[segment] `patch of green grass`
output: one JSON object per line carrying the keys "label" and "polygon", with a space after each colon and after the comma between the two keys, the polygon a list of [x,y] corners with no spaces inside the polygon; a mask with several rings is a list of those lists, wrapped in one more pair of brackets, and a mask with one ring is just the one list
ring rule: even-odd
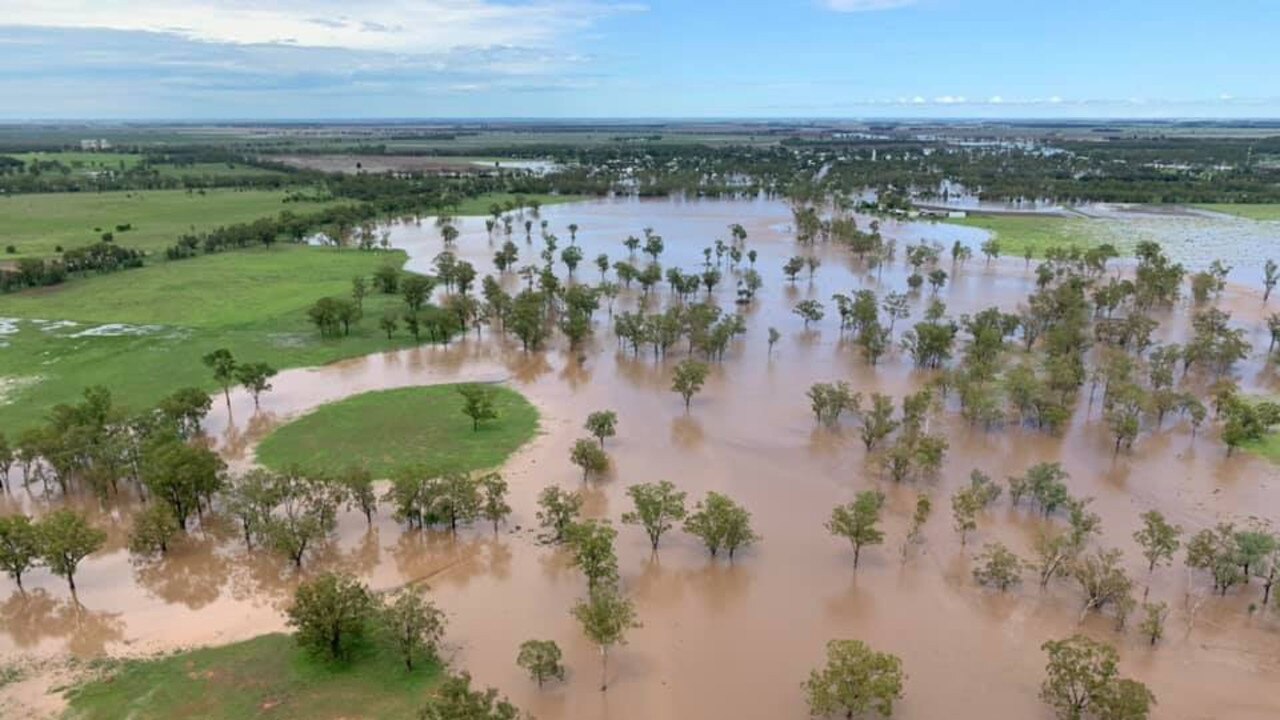
{"label": "patch of green grass", "polygon": [[1086,247],[1098,243],[1096,237],[1090,230],[1087,220],[1052,216],[1035,216],[975,215],[964,218],[950,219],[945,222],[987,230],[1000,240],[1002,256],[1023,257],[1028,247],[1035,257],[1042,257],[1048,248],[1072,246]]}
{"label": "patch of green grass", "polygon": [[295,315],[306,323],[302,313],[315,299],[327,295],[348,295],[354,275],[370,276],[382,264],[402,265],[407,257],[402,251],[375,252],[279,244],[269,249],[260,248],[198,256],[182,261],[160,262],[141,268],[71,280],[63,284],[0,297],[0,316],[100,322],[180,325],[194,327],[224,327],[241,326],[284,315]]}
{"label": "patch of green grass", "polygon": [[251,718],[270,718],[274,720],[335,720],[351,718],[397,720],[414,716],[441,675],[440,665],[425,666],[408,673],[395,653],[383,647],[386,643],[369,643],[343,664],[330,664],[305,654],[287,634],[272,634],[229,645],[193,650],[156,659],[125,662],[106,677],[71,690],[66,720],[167,720],[175,718],[200,718],[206,720],[243,720]]}
{"label": "patch of green grass", "polygon": [[[321,338],[306,316],[306,308],[320,296],[346,296],[355,275],[369,276],[384,263],[402,264],[407,257],[401,252],[384,253],[287,245],[205,256],[94,277],[52,288],[0,296],[0,316],[78,322],[72,328],[19,321],[16,333],[0,336],[0,428],[10,435],[40,423],[53,405],[77,398],[86,386],[102,385],[110,389],[117,401],[134,410],[144,409],[179,387],[196,386],[212,391],[217,388],[200,358],[206,353],[223,346],[245,361],[266,361],[278,368],[309,366],[415,344],[403,328],[389,341],[376,323],[385,311],[401,309],[402,298],[374,293],[365,298],[364,317],[345,338]],[[108,323],[155,326],[142,335],[105,337],[83,336],[85,330]]]}
{"label": "patch of green grass", "polygon": [[446,471],[472,471],[496,467],[537,432],[538,411],[516,391],[493,385],[499,418],[483,423],[473,431],[471,419],[461,412],[464,404],[455,384],[376,391],[355,396],[325,406],[276,430],[259,445],[257,459],[268,467],[281,468],[297,465],[306,470],[325,471],[362,463],[377,477],[388,477],[401,467],[421,467],[428,475]]}
{"label": "patch of green grass", "polygon": [[1267,434],[1259,440],[1253,441],[1248,441],[1241,445],[1242,450],[1266,459],[1274,463],[1280,463],[1280,433],[1272,432]]}
{"label": "patch of green grass", "polygon": [[[490,214],[490,206],[496,203],[502,205],[509,201],[515,201],[516,195],[508,193],[489,193],[475,197],[462,200],[456,209],[451,210],[453,214],[459,216],[485,216]],[[542,206],[579,201],[585,199],[581,196],[570,195],[532,194],[523,196],[526,205],[532,201],[538,201]]]}
{"label": "patch of green grass", "polygon": [[1258,204],[1234,203],[1219,203],[1217,204],[1199,204],[1192,206],[1197,208],[1257,221],[1280,221],[1280,203]]}
{"label": "patch of green grass", "polygon": [[[156,253],[172,245],[182,234],[276,215],[287,208],[301,213],[313,211],[325,206],[317,203],[284,203],[285,191],[213,189],[204,191],[166,190],[90,193],[45,193],[0,197],[0,246],[15,245],[18,253],[0,255],[0,260],[28,257],[46,257],[56,254],[58,246],[68,249],[98,242],[103,232],[113,232],[115,243]],[[116,232],[116,225],[132,225],[129,231]]]}

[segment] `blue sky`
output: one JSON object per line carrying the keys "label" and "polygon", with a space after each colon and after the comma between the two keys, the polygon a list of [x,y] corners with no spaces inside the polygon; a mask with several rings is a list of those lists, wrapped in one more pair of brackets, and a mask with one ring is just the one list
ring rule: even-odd
{"label": "blue sky", "polygon": [[205,119],[309,118],[916,117],[1096,118],[1101,117],[1280,117],[1280,0],[772,0],[0,0],[0,118]]}

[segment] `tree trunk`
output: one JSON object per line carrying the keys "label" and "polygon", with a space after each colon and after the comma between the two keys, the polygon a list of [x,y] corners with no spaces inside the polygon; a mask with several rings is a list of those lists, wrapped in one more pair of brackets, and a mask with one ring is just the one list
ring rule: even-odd
{"label": "tree trunk", "polygon": [[605,692],[607,689],[607,667],[608,653],[607,646],[601,645],[602,668],[601,683],[601,692]]}

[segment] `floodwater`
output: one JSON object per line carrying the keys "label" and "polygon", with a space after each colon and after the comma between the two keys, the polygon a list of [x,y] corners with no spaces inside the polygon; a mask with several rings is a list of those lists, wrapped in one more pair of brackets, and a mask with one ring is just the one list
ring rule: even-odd
{"label": "floodwater", "polygon": [[[971,580],[972,555],[997,539],[1029,558],[1030,537],[1042,521],[1001,501],[963,548],[952,530],[948,498],[976,467],[999,479],[1042,461],[1063,462],[1073,494],[1090,497],[1103,522],[1102,546],[1123,548],[1130,573],[1144,582],[1146,572],[1132,537],[1140,513],[1154,507],[1192,532],[1222,519],[1275,518],[1280,507],[1277,468],[1243,454],[1228,458],[1210,430],[1193,439],[1187,424],[1168,422],[1116,458],[1098,409],[1085,403],[1060,439],[1011,426],[989,432],[970,427],[951,411],[935,419],[952,443],[940,478],[894,485],[869,464],[852,423],[833,430],[816,426],[803,392],[814,382],[847,379],[858,391],[903,395],[928,378],[897,353],[873,370],[839,334],[830,294],[868,287],[881,291],[906,288],[901,263],[870,274],[837,248],[815,248],[823,262],[813,281],[785,282],[779,266],[797,250],[788,232],[789,210],[775,201],[614,201],[547,207],[542,212],[564,247],[573,221],[587,258],[578,274],[594,282],[597,252],[623,259],[621,240],[649,225],[666,240],[663,265],[694,269],[708,246],[735,221],[745,226],[767,284],[746,314],[748,327],[687,412],[669,386],[671,364],[619,349],[602,309],[594,339],[579,357],[558,343],[531,355],[488,332],[446,348],[424,347],[279,374],[258,415],[246,394],[234,391],[230,414],[218,397],[206,429],[236,468],[250,464],[255,441],[283,420],[345,395],[383,387],[477,379],[503,379],[540,407],[542,432],[504,466],[515,514],[498,535],[482,524],[459,532],[405,532],[383,512],[370,530],[356,513],[344,514],[335,540],[316,555],[305,572],[336,568],[356,573],[378,590],[422,582],[449,617],[448,658],[539,718],[734,718],[767,720],[808,717],[800,686],[831,638],[858,638],[902,658],[908,678],[896,718],[1050,718],[1037,694],[1045,663],[1040,643],[1082,631],[1119,647],[1122,672],[1146,682],[1159,698],[1158,718],[1272,718],[1280,716],[1280,615],[1248,612],[1261,593],[1256,585],[1210,598],[1206,577],[1188,575],[1179,560],[1150,577],[1150,599],[1171,605],[1165,640],[1152,649],[1132,630],[1117,634],[1109,618],[1079,618],[1081,593],[1064,579],[1041,591],[1032,577],[1007,595],[985,590]],[[190,645],[228,642],[284,628],[282,612],[297,578],[287,562],[268,554],[246,553],[232,528],[210,522],[162,561],[132,560],[122,548],[130,509],[77,500],[110,532],[109,548],[86,561],[77,576],[81,606],[72,604],[62,580],[33,572],[25,596],[0,579],[0,653],[142,653]],[[619,526],[618,549],[622,582],[644,624],[610,655],[608,693],[599,692],[599,657],[568,613],[586,586],[560,550],[538,544],[533,533],[536,494],[549,483],[584,491],[586,515],[617,520],[629,506],[626,485],[667,479],[696,499],[714,489],[745,504],[763,541],[731,562],[713,561],[693,538],[673,531],[654,556],[641,529]],[[1012,310],[1033,287],[1033,273],[1019,260],[991,264],[972,259],[941,294],[955,316],[996,304]],[[887,492],[886,544],[865,550],[855,573],[850,548],[822,528],[832,507],[873,486]],[[567,454],[590,410],[616,409],[620,435],[608,442],[611,473],[585,484]],[[570,677],[541,690],[515,666],[516,647],[526,638],[554,638],[564,650]],[[394,227],[392,242],[411,251],[410,267],[426,269],[442,245],[431,222]],[[904,243],[920,239],[980,241],[981,231],[946,226],[885,223],[884,232]],[[1261,300],[1254,292],[1232,288],[1225,299],[1260,351],[1265,348]],[[482,219],[466,219],[457,251],[484,272],[493,268]],[[922,543],[903,556],[901,547],[917,492],[931,493],[935,506]],[[1239,372],[1243,386],[1275,392],[1276,374],[1256,354]],[[827,318],[807,333],[789,308],[806,297],[828,304]],[[536,261],[540,240],[527,246],[519,228],[520,265]],[[1187,326],[1182,307],[1161,330],[1176,338]],[[618,299],[615,310],[632,309],[639,300],[637,290]],[[771,325],[784,336],[769,355],[765,338]],[[733,283],[715,293],[723,307],[732,307]],[[38,509],[44,502],[21,497],[9,503]],[[912,304],[917,319],[929,299],[927,292]],[[652,302],[667,301],[665,284]]]}

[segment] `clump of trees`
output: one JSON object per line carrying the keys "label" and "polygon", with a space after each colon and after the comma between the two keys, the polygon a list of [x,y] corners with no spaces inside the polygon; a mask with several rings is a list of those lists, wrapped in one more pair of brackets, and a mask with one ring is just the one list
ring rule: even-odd
{"label": "clump of trees", "polygon": [[722,550],[726,551],[731,562],[738,549],[754,544],[762,538],[751,529],[750,512],[726,496],[715,492],[708,492],[704,500],[699,501],[685,519],[684,530],[702,540],[713,559]]}
{"label": "clump of trees", "polygon": [[496,528],[511,511],[506,499],[507,485],[500,475],[492,473],[477,476],[469,473],[454,471],[432,474],[421,469],[409,467],[397,473],[383,499],[393,507],[393,518],[411,528],[443,526],[455,534],[459,527],[481,519],[489,521]]}
{"label": "clump of trees", "polygon": [[410,673],[420,665],[438,662],[438,653],[445,627],[445,616],[415,588],[408,586],[390,594],[378,595],[349,575],[325,573],[300,583],[286,612],[289,626],[294,628],[297,644],[313,655],[334,662],[351,660],[354,650],[372,638],[391,645]]}
{"label": "clump of trees", "polygon": [[75,574],[81,562],[88,556],[102,548],[107,536],[105,532],[90,525],[85,516],[70,509],[60,509],[52,512],[36,521],[22,514],[0,517],[0,566],[22,591],[23,576],[37,567],[45,567],[53,574],[66,580],[72,595],[76,596]]}
{"label": "clump of trees", "polygon": [[1122,718],[1146,720],[1156,699],[1146,686],[1139,682],[1121,677],[1118,670],[1118,655],[1113,648],[1082,635],[1075,635],[1067,639],[1045,642],[1042,648],[1048,656],[1045,679],[1041,686],[1040,696],[1054,711],[1059,720],[1070,720]]}

